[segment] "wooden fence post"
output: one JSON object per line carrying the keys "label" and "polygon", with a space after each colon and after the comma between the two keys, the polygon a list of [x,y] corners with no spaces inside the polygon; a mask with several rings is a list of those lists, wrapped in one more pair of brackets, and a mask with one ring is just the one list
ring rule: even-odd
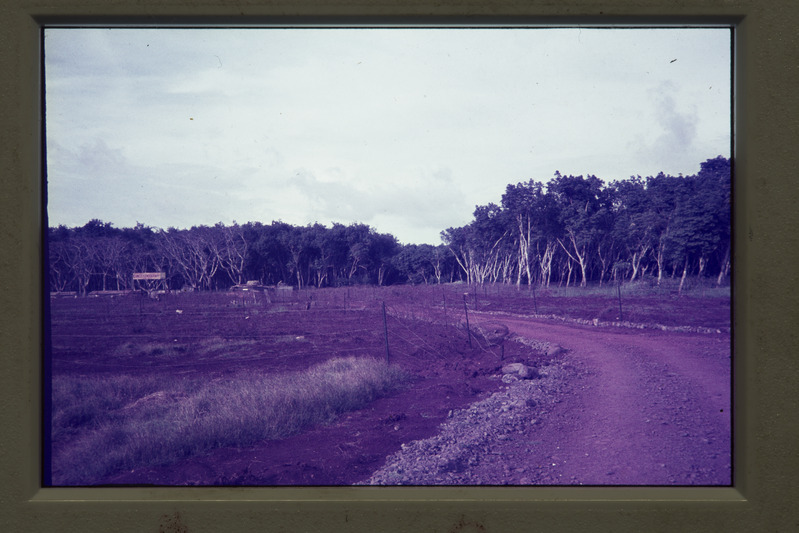
{"label": "wooden fence post", "polygon": [[470,329],[468,314],[468,311],[466,298],[466,294],[465,293],[463,297],[464,303],[464,307],[466,320],[467,332],[469,347],[472,348],[471,336]]}
{"label": "wooden fence post", "polygon": [[388,339],[387,325],[386,310],[385,303],[383,300],[382,305],[382,312],[384,329],[384,333],[386,356],[386,363],[390,365],[390,355]]}

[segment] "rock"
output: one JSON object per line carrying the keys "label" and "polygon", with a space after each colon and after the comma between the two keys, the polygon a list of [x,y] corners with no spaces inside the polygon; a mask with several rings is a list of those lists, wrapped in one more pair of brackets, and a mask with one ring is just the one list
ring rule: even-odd
{"label": "rock", "polygon": [[549,344],[545,350],[545,354],[548,356],[554,356],[559,354],[565,351],[564,348],[559,345],[555,344]]}
{"label": "rock", "polygon": [[[514,375],[522,379],[534,379],[539,377],[538,371],[522,363],[512,363],[502,367],[503,374],[508,375]],[[503,375],[503,382],[506,382]]]}
{"label": "rock", "polygon": [[537,371],[532,368],[527,366],[523,366],[518,372],[518,376],[523,379],[535,379],[540,377]]}
{"label": "rock", "polygon": [[506,325],[499,323],[495,323],[488,323],[477,326],[477,330],[484,338],[490,346],[497,346],[503,343],[509,334],[509,330]]}
{"label": "rock", "polygon": [[517,374],[525,365],[521,363],[511,363],[502,367],[502,372],[505,374]]}

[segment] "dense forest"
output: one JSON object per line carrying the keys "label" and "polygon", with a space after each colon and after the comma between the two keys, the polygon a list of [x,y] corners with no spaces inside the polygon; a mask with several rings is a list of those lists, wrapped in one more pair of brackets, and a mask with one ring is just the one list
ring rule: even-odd
{"label": "dense forest", "polygon": [[665,278],[697,277],[727,284],[730,271],[731,217],[731,162],[722,156],[703,162],[698,174],[684,177],[661,174],[644,178],[637,176],[607,184],[595,176],[556,175],[546,184],[532,180],[507,187],[499,204],[477,205],[470,224],[441,231],[442,245],[400,244],[394,235],[379,233],[364,223],[296,226],[281,222],[198,226],[186,230],[153,228],[139,223],[134,228],[120,228],[96,219],[79,228],[48,228],[49,291],[85,293],[101,290],[134,289],[133,273],[164,272],[168,289],[223,290],[252,279],[266,285],[286,284],[302,288],[360,284],[437,283],[460,281],[472,284],[495,283],[550,286],[647,280],[658,284]]}

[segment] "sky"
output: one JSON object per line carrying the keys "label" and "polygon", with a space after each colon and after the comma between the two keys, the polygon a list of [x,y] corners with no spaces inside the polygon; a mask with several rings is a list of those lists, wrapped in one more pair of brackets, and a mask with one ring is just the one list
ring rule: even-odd
{"label": "sky", "polygon": [[727,28],[594,29],[584,28],[315,29],[305,28],[217,29],[49,28],[45,30],[45,107],[49,225],[81,226],[96,218],[120,228],[142,224],[158,228],[277,221],[298,225],[361,222],[404,243],[440,244],[440,231],[470,223],[475,206],[499,202],[507,185],[534,180],[546,183],[556,174],[595,175],[607,183],[635,176],[695,174],[704,160],[731,155],[731,31]]}

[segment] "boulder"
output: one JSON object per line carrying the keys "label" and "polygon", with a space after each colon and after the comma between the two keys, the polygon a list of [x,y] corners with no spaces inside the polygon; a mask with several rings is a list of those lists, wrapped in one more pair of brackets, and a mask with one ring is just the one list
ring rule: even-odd
{"label": "boulder", "polygon": [[523,379],[535,379],[539,377],[539,376],[536,370],[532,368],[527,366],[523,366],[518,372],[518,376]]}
{"label": "boulder", "polygon": [[502,370],[503,374],[515,374],[519,372],[525,365],[521,363],[509,363],[511,364],[503,365]]}
{"label": "boulder", "polygon": [[488,344],[490,346],[497,346],[502,344],[509,335],[509,329],[505,324],[491,322],[476,326],[477,331],[481,334]]}
{"label": "boulder", "polygon": [[557,355],[565,351],[565,349],[559,345],[557,344],[549,344],[545,350],[545,354],[548,356],[552,356]]}
{"label": "boulder", "polygon": [[540,377],[536,370],[522,363],[511,363],[502,367],[503,374],[510,375],[514,375],[521,379],[534,379]]}

